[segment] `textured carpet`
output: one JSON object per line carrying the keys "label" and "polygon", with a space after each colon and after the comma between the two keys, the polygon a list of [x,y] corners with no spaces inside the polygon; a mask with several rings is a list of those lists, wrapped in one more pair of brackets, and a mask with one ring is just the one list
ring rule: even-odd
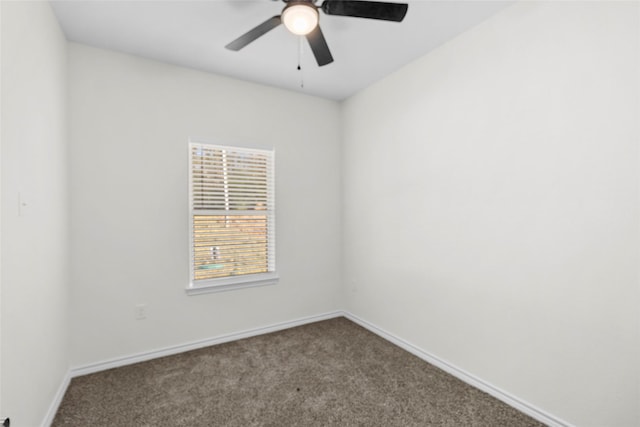
{"label": "textured carpet", "polygon": [[538,422],[386,341],[344,318],[336,318],[278,332],[219,345],[75,378],[71,381],[52,426],[328,426],[542,426]]}

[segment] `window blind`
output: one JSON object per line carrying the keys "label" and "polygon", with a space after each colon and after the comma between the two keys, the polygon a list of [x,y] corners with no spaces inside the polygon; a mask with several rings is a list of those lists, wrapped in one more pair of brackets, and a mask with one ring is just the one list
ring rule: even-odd
{"label": "window blind", "polygon": [[274,272],[275,268],[274,160],[274,151],[221,146],[197,143],[190,143],[190,194],[192,243],[191,247],[192,283],[237,276]]}

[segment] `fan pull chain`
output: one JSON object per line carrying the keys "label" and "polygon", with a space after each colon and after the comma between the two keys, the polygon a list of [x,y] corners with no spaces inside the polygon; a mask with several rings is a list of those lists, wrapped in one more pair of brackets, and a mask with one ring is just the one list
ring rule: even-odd
{"label": "fan pull chain", "polygon": [[303,36],[300,36],[299,39],[298,60],[297,70],[299,71],[300,79],[300,87],[304,89],[304,76],[301,65],[303,52]]}

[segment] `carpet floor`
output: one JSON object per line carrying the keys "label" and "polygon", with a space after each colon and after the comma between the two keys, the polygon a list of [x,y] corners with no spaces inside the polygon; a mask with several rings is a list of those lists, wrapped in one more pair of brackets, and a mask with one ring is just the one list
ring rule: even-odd
{"label": "carpet floor", "polygon": [[71,381],[52,426],[190,426],[488,426],[539,426],[543,425],[491,396],[470,386],[344,318],[336,318],[286,330],[214,346],[75,378]]}

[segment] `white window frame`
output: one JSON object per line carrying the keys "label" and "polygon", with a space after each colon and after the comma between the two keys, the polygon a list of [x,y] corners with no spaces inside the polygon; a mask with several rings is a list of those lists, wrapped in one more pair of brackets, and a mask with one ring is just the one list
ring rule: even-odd
{"label": "white window frame", "polygon": [[[195,295],[199,294],[224,291],[277,284],[279,278],[275,266],[275,250],[276,246],[275,237],[275,155],[274,149],[268,150],[230,146],[196,140],[190,138],[188,146],[189,168],[189,262],[190,279],[186,291],[188,295]],[[268,264],[268,272],[206,279],[195,280],[194,261],[194,217],[199,211],[194,208],[193,167],[192,149],[199,147],[219,149],[237,153],[243,153],[267,155],[270,162],[267,172],[268,199],[267,208],[268,247],[270,252]],[[218,215],[222,212],[230,212],[224,210],[206,211]]]}

